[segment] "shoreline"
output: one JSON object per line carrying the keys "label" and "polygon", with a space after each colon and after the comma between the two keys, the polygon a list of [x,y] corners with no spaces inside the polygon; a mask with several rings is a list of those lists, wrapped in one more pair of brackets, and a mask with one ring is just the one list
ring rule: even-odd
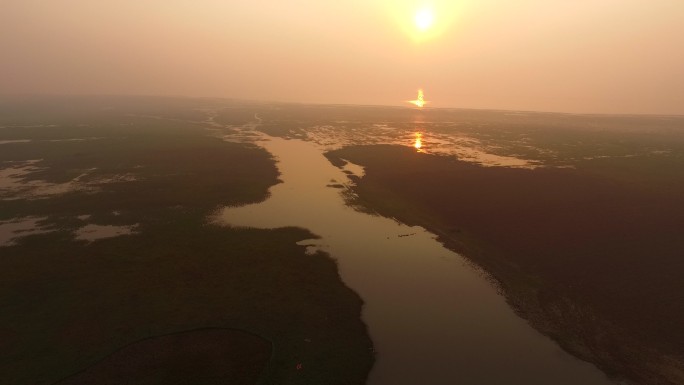
{"label": "shoreline", "polygon": [[[679,383],[684,363],[673,358],[666,345],[650,343],[636,337],[629,323],[617,324],[605,316],[610,313],[596,311],[596,302],[586,295],[592,290],[564,277],[561,269],[552,265],[545,271],[534,266],[535,261],[510,252],[515,249],[542,252],[553,244],[541,242],[532,235],[523,240],[525,232],[537,226],[511,216],[511,223],[518,223],[519,228],[509,227],[507,231],[515,235],[498,237],[484,231],[488,221],[502,221],[501,212],[487,206],[493,199],[504,199],[508,205],[515,204],[517,198],[505,197],[513,191],[480,188],[477,192],[460,194],[459,190],[474,188],[470,183],[481,186],[496,185],[489,180],[505,181],[501,185],[511,188],[515,185],[506,182],[521,177],[529,183],[539,171],[487,170],[442,157],[418,154],[404,146],[352,146],[328,152],[328,159],[339,166],[342,158],[365,167],[366,175],[358,179],[353,191],[357,197],[353,203],[384,216],[391,217],[410,225],[419,225],[436,234],[445,247],[460,253],[489,274],[501,290],[510,306],[533,327],[557,342],[564,349],[579,358],[593,363],[614,379],[629,379],[637,383],[660,384]],[[576,178],[586,184],[596,183],[591,177],[586,178],[575,171],[558,171],[563,178],[552,177],[555,171],[541,171],[549,179],[558,181],[564,178]],[[453,217],[458,210],[472,210],[471,219],[480,215],[488,218],[460,222]],[[602,249],[578,237],[579,231],[567,229],[567,233],[558,236],[573,236],[588,251],[591,247]],[[611,188],[596,184],[587,190],[589,196],[604,187],[611,193]],[[533,189],[523,189],[525,199],[534,199]],[[544,184],[536,183],[533,188],[555,191]],[[567,276],[582,279],[582,272],[571,272]],[[453,204],[458,199],[468,199],[468,205]],[[538,194],[538,199],[550,199],[548,195]],[[443,186],[449,193],[436,193]],[[459,177],[445,177],[454,172]],[[553,277],[566,280],[552,282]],[[563,269],[571,262],[563,262]]]}
{"label": "shoreline", "polygon": [[[247,330],[273,341],[273,358],[259,383],[321,383],[326,376],[338,383],[362,383],[368,376],[373,359],[366,325],[361,321],[362,299],[342,282],[335,261],[325,253],[307,254],[305,246],[296,243],[314,237],[309,231],[297,228],[266,230],[228,228],[207,224],[207,216],[218,207],[259,202],[267,198],[269,187],[279,184],[274,159],[265,151],[249,145],[226,142],[210,135],[202,123],[182,121],[177,117],[203,115],[194,111],[195,105],[171,106],[169,119],[147,118],[138,115],[158,115],[165,105],[156,101],[150,105],[123,106],[116,110],[82,106],[83,111],[43,111],[40,105],[8,114],[2,119],[30,123],[38,119],[42,125],[30,128],[0,128],[0,140],[21,136],[34,141],[4,144],[0,161],[42,159],[26,178],[52,184],[64,183],[92,169],[85,180],[99,188],[61,191],[37,199],[7,190],[0,203],[0,221],[28,217],[41,218],[40,225],[53,231],[16,234],[11,245],[0,246],[0,284],[7,289],[0,293],[0,340],[5,343],[4,359],[0,360],[0,377],[12,384],[50,384],[96,365],[120,348],[145,339],[200,328],[227,328]],[[129,226],[136,223],[136,233],[87,241],[76,239],[74,234],[84,226]],[[171,362],[183,356],[183,351],[150,373],[161,381],[177,368]],[[57,138],[103,137],[97,141],[50,141]],[[304,370],[297,370],[297,363],[303,363]]]}

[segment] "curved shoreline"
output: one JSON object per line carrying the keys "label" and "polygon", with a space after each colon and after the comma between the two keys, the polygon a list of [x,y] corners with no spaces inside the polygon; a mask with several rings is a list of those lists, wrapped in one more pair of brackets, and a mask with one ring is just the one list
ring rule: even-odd
{"label": "curved shoreline", "polygon": [[[493,276],[504,292],[509,303],[538,330],[556,341],[575,356],[594,363],[613,377],[630,379],[639,383],[660,384],[681,383],[683,363],[667,353],[667,349],[637,339],[630,329],[606,319],[604,313],[596,312],[587,297],[574,295],[585,286],[559,281],[550,282],[547,277],[538,275],[525,259],[511,253],[517,247],[526,246],[532,251],[549,246],[532,245],[536,240],[535,236],[523,237],[529,227],[521,217],[512,218],[520,224],[501,231],[502,225],[485,232],[483,226],[504,220],[507,213],[497,211],[503,204],[493,203],[503,198],[507,207],[521,203],[526,207],[542,198],[541,194],[546,191],[542,184],[530,182],[537,175],[552,175],[555,171],[529,171],[506,169],[495,170],[482,168],[442,157],[416,153],[403,146],[375,146],[354,146],[332,151],[325,155],[334,163],[343,157],[366,167],[366,176],[358,180],[354,190],[358,197],[355,203],[382,215],[394,217],[403,222],[424,227],[435,233],[446,247],[462,253]],[[519,200],[506,181],[520,183],[526,193]],[[567,233],[558,235],[572,237],[579,230],[568,228]],[[557,172],[568,176],[579,175],[576,171],[565,170]],[[472,211],[470,222],[461,220],[467,211]],[[621,205],[620,197],[606,193],[605,197],[612,197]],[[589,177],[586,183],[605,183]],[[540,189],[539,197],[532,194],[535,188]],[[568,266],[561,258],[557,260],[564,268]],[[606,277],[608,286],[615,275]],[[612,186],[610,180],[604,186]],[[590,189],[593,195],[597,189]]]}
{"label": "curved shoreline", "polygon": [[342,280],[364,300],[363,319],[368,327],[378,358],[367,384],[404,384],[427,383],[435,385],[459,383],[468,384],[497,383],[518,384],[609,384],[604,375],[590,364],[578,360],[564,352],[554,343],[538,333],[517,316],[493,287],[459,255],[447,249],[434,239],[434,235],[420,228],[407,226],[392,219],[370,215],[350,208],[345,199],[345,192],[329,186],[331,179],[346,185],[359,176],[347,167],[338,168],[331,164],[313,143],[265,136],[258,143],[277,159],[283,183],[272,187],[270,198],[262,203],[238,207],[228,207],[215,216],[216,220],[229,226],[271,229],[294,226],[308,229],[321,238],[306,242],[307,246],[323,250],[336,259]]}
{"label": "curved shoreline", "polygon": [[[207,224],[206,217],[219,206],[260,202],[268,197],[268,188],[279,183],[277,170],[269,153],[250,145],[228,143],[207,134],[207,124],[193,120],[205,115],[194,108],[204,103],[189,102],[172,106],[169,117],[141,117],[148,108],[144,101],[134,99],[103,110],[109,101],[86,104],[72,103],[84,109],[62,116],[58,107],[54,114],[40,115],[42,105],[17,110],[16,120],[57,120],[59,126],[24,129],[0,129],[0,140],[22,134],[33,142],[3,145],[2,161],[42,158],[40,169],[28,176],[31,180],[64,181],[82,174],[82,169],[93,169],[93,180],[132,173],[137,177],[113,180],[95,191],[68,191],[38,200],[20,199],[0,201],[0,220],[29,216],[46,218],[41,222],[54,231],[39,234],[23,232],[15,244],[0,247],[0,284],[7,289],[0,293],[0,339],[4,344],[4,359],[0,360],[0,379],[16,385],[47,384],[90,366],[120,347],[143,338],[209,326],[249,330],[268,337],[275,346],[267,378],[260,383],[321,383],[326,376],[338,383],[362,383],[367,377],[373,359],[366,327],[361,320],[362,300],[341,281],[335,261],[325,254],[308,255],[298,242],[315,236],[304,229],[259,230],[231,229]],[[139,223],[137,234],[82,242],[74,239],[74,231],[87,223],[117,226]],[[57,137],[103,137],[97,141],[49,141]],[[155,98],[149,116],[159,107]],[[159,368],[160,379],[166,375],[166,368]],[[297,362],[303,362],[305,369],[297,371]],[[193,121],[181,120],[187,114]]]}

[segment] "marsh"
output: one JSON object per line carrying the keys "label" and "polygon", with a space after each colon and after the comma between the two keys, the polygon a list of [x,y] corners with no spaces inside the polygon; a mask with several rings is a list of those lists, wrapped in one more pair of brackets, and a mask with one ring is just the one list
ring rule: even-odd
{"label": "marsh", "polygon": [[[2,296],[1,333],[7,347],[0,362],[1,376],[19,384],[83,383],[117,377],[115,366],[150,367],[138,352],[165,346],[173,334],[192,342],[194,330],[238,330],[256,338],[228,335],[241,348],[254,352],[254,360],[237,361],[214,356],[227,380],[247,361],[250,383],[452,383],[458,379],[467,383],[613,383],[677,383],[682,343],[681,266],[682,245],[676,231],[684,225],[683,201],[684,118],[668,116],[641,117],[351,106],[298,105],[152,97],[66,97],[2,101],[0,127],[3,185],[0,196]],[[168,378],[172,365],[195,348],[190,342],[167,354],[167,365],[155,361],[159,378]],[[208,367],[190,362],[182,371],[187,378],[198,378]],[[226,351],[212,348],[201,354],[226,356]]]}

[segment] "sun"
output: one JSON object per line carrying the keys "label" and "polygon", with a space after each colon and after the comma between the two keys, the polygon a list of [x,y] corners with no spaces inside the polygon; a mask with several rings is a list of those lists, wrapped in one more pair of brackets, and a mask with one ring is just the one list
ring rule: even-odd
{"label": "sun", "polygon": [[428,30],[434,23],[434,14],[431,8],[424,8],[417,11],[415,18],[415,23],[418,29],[422,31]]}
{"label": "sun", "polygon": [[386,4],[388,10],[383,10],[394,22],[400,31],[402,32],[415,43],[420,44],[429,42],[437,39],[449,33],[459,26],[457,22],[461,17],[468,1],[448,0],[378,0],[378,2]]}

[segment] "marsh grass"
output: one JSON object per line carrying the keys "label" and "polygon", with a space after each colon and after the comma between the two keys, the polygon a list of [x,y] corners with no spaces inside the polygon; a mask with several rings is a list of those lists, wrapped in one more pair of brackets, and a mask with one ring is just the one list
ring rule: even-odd
{"label": "marsh grass", "polygon": [[[245,330],[273,343],[272,357],[260,373],[259,383],[298,384],[363,384],[373,362],[372,345],[360,316],[362,300],[341,282],[335,262],[323,253],[309,255],[295,242],[316,237],[306,230],[294,228],[267,230],[224,228],[207,223],[207,216],[219,206],[251,203],[266,199],[269,187],[277,182],[277,169],[267,152],[251,146],[224,142],[208,136],[200,124],[129,116],[128,111],[107,111],[59,118],[60,127],[0,128],[0,140],[20,136],[30,138],[33,142],[2,145],[1,161],[40,159],[41,170],[25,178],[53,183],[68,181],[84,169],[95,169],[87,175],[91,181],[131,172],[136,180],[100,183],[95,192],[73,191],[37,199],[29,196],[9,201],[0,201],[0,220],[41,214],[55,231],[18,238],[16,245],[0,248],[0,342],[0,378],[11,384],[50,384],[91,367],[123,347],[140,340],[200,328],[227,328]],[[139,223],[136,234],[87,242],[74,240],[74,231],[87,223],[123,226]],[[50,138],[83,136],[104,138],[86,141],[48,142]],[[159,379],[166,379],[173,368],[159,371]],[[12,124],[20,123],[21,113],[17,112]],[[42,122],[33,113],[27,119]]]}
{"label": "marsh grass", "polygon": [[492,275],[512,306],[536,328],[554,339],[571,353],[596,364],[608,374],[647,384],[678,383],[684,362],[673,358],[684,354],[683,304],[684,282],[681,277],[684,246],[678,229],[684,228],[684,186],[681,175],[681,157],[664,156],[656,161],[647,156],[639,162],[629,158],[611,158],[582,162],[575,168],[544,168],[532,170],[483,167],[451,158],[417,153],[408,147],[375,145],[347,147],[326,154],[335,163],[342,157],[365,167],[366,173],[352,188],[356,195],[355,203],[381,215],[396,218],[404,223],[423,226],[437,235],[444,244],[468,257]]}

